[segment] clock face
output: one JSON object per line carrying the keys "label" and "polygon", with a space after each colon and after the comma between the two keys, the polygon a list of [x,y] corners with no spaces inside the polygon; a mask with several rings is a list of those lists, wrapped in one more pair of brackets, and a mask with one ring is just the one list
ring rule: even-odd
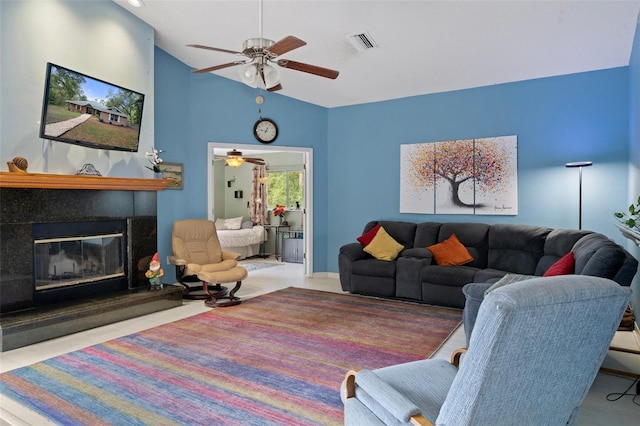
{"label": "clock face", "polygon": [[270,143],[274,141],[277,137],[278,133],[278,129],[276,124],[273,120],[265,118],[261,118],[255,123],[254,128],[254,134],[257,140],[263,143]]}

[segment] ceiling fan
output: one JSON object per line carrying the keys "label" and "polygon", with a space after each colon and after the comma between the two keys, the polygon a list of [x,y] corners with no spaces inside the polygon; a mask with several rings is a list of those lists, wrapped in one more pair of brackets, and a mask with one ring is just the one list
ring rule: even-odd
{"label": "ceiling fan", "polygon": [[232,167],[238,167],[245,162],[254,164],[259,165],[265,165],[264,159],[255,157],[246,157],[241,154],[243,153],[234,149],[228,152],[226,156],[218,156],[214,159],[219,160],[225,160],[225,165]]}
{"label": "ceiling fan", "polygon": [[243,83],[255,88],[261,82],[268,91],[276,91],[282,89],[278,69],[270,64],[275,63],[280,67],[308,73],[326,78],[333,79],[338,77],[339,71],[286,59],[277,59],[282,55],[305,45],[306,42],[292,35],[287,36],[276,42],[262,37],[262,11],[263,7],[262,0],[259,1],[259,38],[251,38],[244,41],[241,52],[196,44],[189,44],[188,47],[210,50],[245,56],[249,59],[244,59],[196,70],[192,73],[206,73],[234,66],[244,65],[240,70],[240,76]]}

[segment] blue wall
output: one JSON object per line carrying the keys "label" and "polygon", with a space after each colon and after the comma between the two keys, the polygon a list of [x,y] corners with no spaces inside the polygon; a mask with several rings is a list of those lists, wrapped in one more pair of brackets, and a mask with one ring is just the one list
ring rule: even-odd
{"label": "blue wall", "polygon": [[[253,125],[259,116],[258,105],[254,102],[258,91],[236,82],[211,74],[199,75],[191,73],[191,69],[162,50],[156,47],[155,61],[156,77],[156,112],[155,133],[156,147],[166,151],[163,157],[165,161],[185,163],[184,191],[164,191],[159,194],[158,223],[159,250],[163,259],[166,254],[171,254],[171,228],[174,221],[187,218],[204,218],[208,217],[207,206],[207,146],[210,142],[237,143],[241,151],[243,144],[260,145],[253,136]],[[280,129],[276,145],[290,147],[313,147],[314,169],[314,254],[314,266],[317,271],[327,271],[326,229],[327,159],[327,110],[321,107],[282,96],[274,93],[262,92],[265,101],[261,108],[263,116],[275,119]],[[168,271],[167,280],[173,279],[174,271]]]}
{"label": "blue wall", "polygon": [[[613,225],[612,212],[628,204],[630,139],[630,86],[629,67],[618,68],[346,107],[327,109],[275,94],[264,93],[263,115],[273,118],[280,124],[279,145],[314,147],[314,272],[337,272],[337,253],[341,245],[353,241],[367,221],[380,218],[413,221],[465,221],[495,223],[523,223],[560,228],[576,228],[578,224],[578,171],[563,167],[569,161],[590,160],[595,163],[583,174],[583,228],[601,232],[620,242],[625,242]],[[171,225],[175,219],[207,216],[207,166],[206,147],[209,142],[253,144],[252,126],[258,116],[255,90],[212,74],[194,76],[189,68],[161,50],[156,48],[156,146],[166,150],[165,160],[185,163],[185,190],[165,191],[159,196],[159,251],[169,254]],[[519,214],[515,216],[425,215],[399,213],[400,144],[511,134],[518,135],[518,174]]]}
{"label": "blue wall", "polygon": [[[328,204],[335,213],[329,216],[328,271],[337,271],[337,253],[342,244],[353,241],[360,234],[365,223],[373,219],[389,219],[413,221],[464,221],[494,223],[522,223],[560,228],[578,228],[578,171],[564,168],[565,162],[591,160],[595,165],[583,172],[583,228],[598,231],[620,240],[619,233],[615,230],[611,213],[627,202],[628,173],[628,67],[601,71],[548,78],[334,109],[329,110],[329,145]],[[480,137],[511,135],[518,135],[518,173],[519,215],[513,216],[427,215],[399,213],[400,144]]]}
{"label": "blue wall", "polygon": [[[640,194],[640,17],[639,15],[630,62],[629,70],[630,80],[630,95],[629,110],[630,124],[629,131],[630,137],[629,154],[630,162],[629,169],[630,182],[629,201],[625,206],[635,202]],[[640,325],[640,274],[637,274],[632,287],[633,291],[632,296],[632,305],[636,314],[636,322]],[[628,247],[632,254],[638,259],[640,259],[640,248],[634,246],[628,241]]]}
{"label": "blue wall", "polygon": [[[368,220],[383,218],[413,221],[466,221],[494,223],[524,223],[560,228],[576,228],[578,224],[578,170],[563,167],[568,161],[593,160],[594,166],[584,170],[583,228],[604,233],[621,242],[622,238],[613,226],[612,212],[627,204],[629,151],[629,67],[613,69],[346,107],[326,109],[267,92],[262,114],[276,119],[282,130],[277,144],[284,146],[309,146],[314,148],[314,235],[314,271],[337,272],[337,253],[341,245],[354,240]],[[165,160],[185,163],[185,190],[162,192],[159,198],[159,239],[161,252],[169,254],[171,225],[175,219],[207,216],[207,179],[206,148],[208,142],[232,142],[253,144],[252,126],[258,115],[254,99],[256,90],[214,75],[192,75],[189,68],[161,50],[156,48],[156,146],[166,149]],[[463,138],[518,135],[519,214],[514,216],[424,215],[399,213],[400,144]]]}

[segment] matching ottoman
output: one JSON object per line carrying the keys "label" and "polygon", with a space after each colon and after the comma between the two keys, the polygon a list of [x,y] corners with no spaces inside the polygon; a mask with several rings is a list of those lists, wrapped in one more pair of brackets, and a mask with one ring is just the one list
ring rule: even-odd
{"label": "matching ottoman", "polygon": [[[246,279],[248,275],[247,270],[243,267],[237,266],[229,270],[209,272],[197,272],[198,279],[202,280],[203,284],[203,288],[208,295],[208,298],[203,302],[210,307],[222,307],[240,304],[242,300],[238,297],[234,296],[241,286],[242,280]],[[235,286],[227,295],[219,296],[212,294],[209,290],[209,284],[231,283],[232,282],[236,282]]]}

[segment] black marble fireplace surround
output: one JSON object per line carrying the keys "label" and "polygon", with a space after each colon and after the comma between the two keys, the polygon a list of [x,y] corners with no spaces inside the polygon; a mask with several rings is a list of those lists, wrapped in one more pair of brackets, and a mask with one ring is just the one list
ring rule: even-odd
{"label": "black marble fireplace surround", "polygon": [[[182,305],[182,286],[168,285],[159,291],[150,291],[144,274],[157,247],[157,192],[165,189],[168,181],[148,179],[0,172],[0,353],[39,342]],[[71,243],[55,248],[55,242],[44,241],[34,246],[34,236],[56,239],[68,234],[81,249]],[[58,274],[46,268],[54,264],[67,271],[63,282],[53,282]],[[99,242],[94,236],[98,234],[109,236]],[[61,255],[64,248],[64,256],[49,260],[48,255]],[[70,257],[72,262],[71,279],[68,270]],[[102,275],[94,265],[103,265]]]}
{"label": "black marble fireplace surround", "polygon": [[[144,276],[150,257],[156,252],[157,196],[156,191],[138,191],[71,189],[7,188],[0,188],[0,314],[4,315],[8,313],[33,308],[43,304],[54,303],[92,296],[100,292],[141,288],[146,288],[148,283]],[[73,222],[79,222],[78,229],[85,229],[88,222],[96,222],[96,228],[100,228],[102,223],[115,221],[121,221],[126,237],[125,278],[116,282],[110,282],[103,285],[79,285],[36,293],[34,278],[34,257],[33,234],[34,224],[58,225],[73,229]]]}

